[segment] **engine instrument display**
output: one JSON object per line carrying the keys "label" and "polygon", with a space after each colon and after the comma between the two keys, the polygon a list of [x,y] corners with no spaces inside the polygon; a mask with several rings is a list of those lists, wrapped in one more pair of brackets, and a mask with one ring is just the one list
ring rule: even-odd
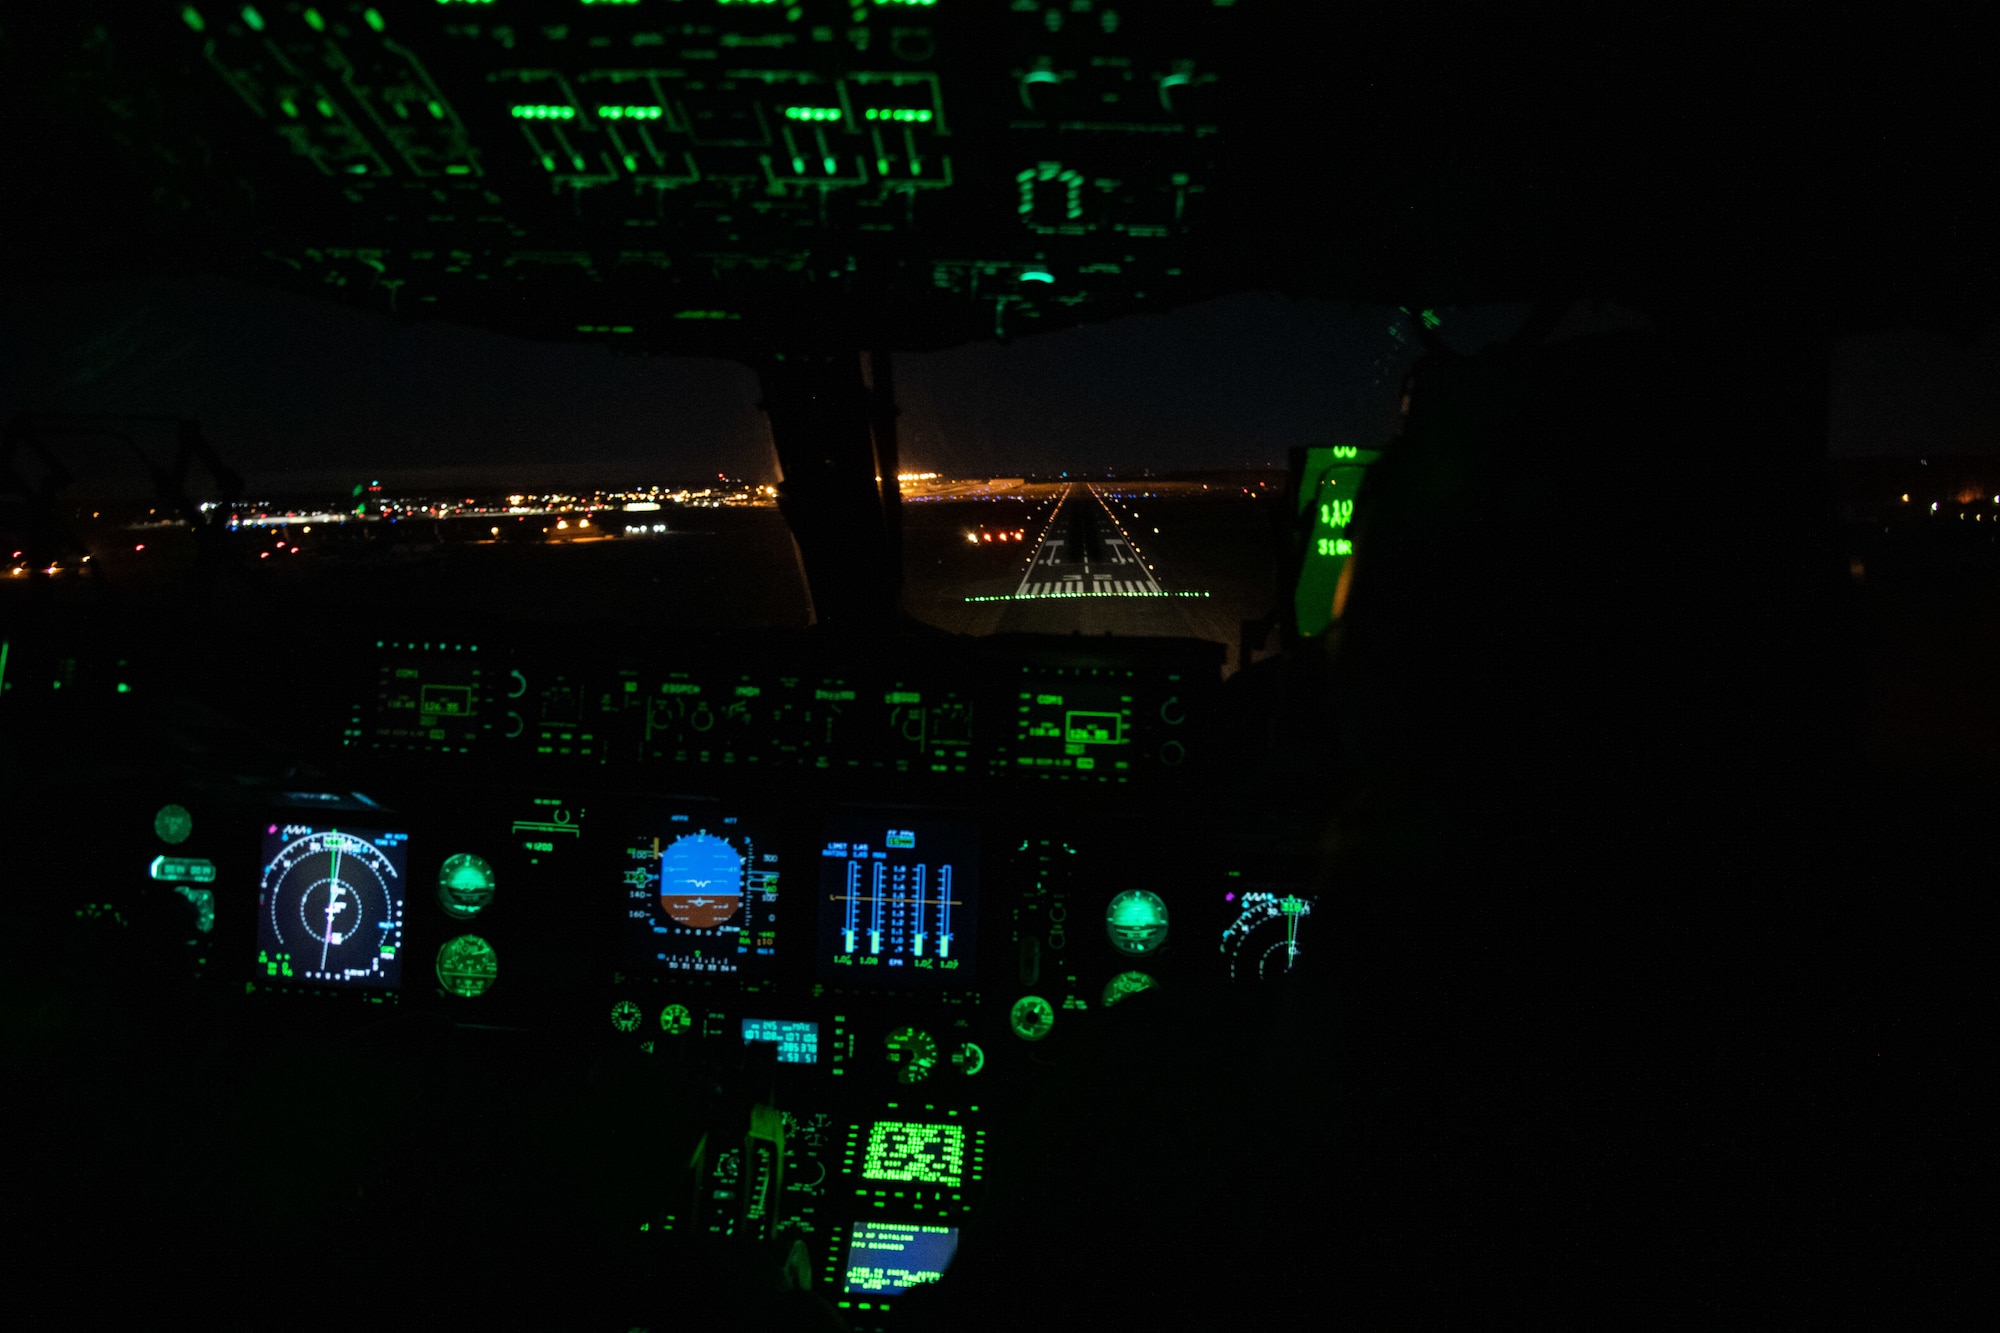
{"label": "engine instrument display", "polygon": [[941,1279],[956,1253],[959,1228],[911,1223],[856,1221],[850,1230],[844,1289],[847,1293],[884,1296],[901,1294],[912,1287]]}
{"label": "engine instrument display", "polygon": [[1232,981],[1243,982],[1274,980],[1295,968],[1301,955],[1300,938],[1302,922],[1313,913],[1314,895],[1283,892],[1250,891],[1228,894],[1227,904],[1236,914],[1223,933],[1221,946]]}
{"label": "engine instrument display", "polygon": [[679,810],[666,812],[655,829],[629,841],[625,863],[627,935],[636,965],[651,974],[759,974],[767,970],[776,956],[779,855],[772,841],[734,815]]}
{"label": "engine instrument display", "polygon": [[365,829],[338,829],[317,824],[272,824],[265,831],[258,917],[260,957],[268,976],[361,989],[396,989],[401,983],[401,947],[405,901],[407,833]]}
{"label": "engine instrument display", "polygon": [[831,820],[821,856],[817,954],[821,979],[925,987],[973,985],[978,913],[978,844],[976,831],[969,825],[842,816]]}

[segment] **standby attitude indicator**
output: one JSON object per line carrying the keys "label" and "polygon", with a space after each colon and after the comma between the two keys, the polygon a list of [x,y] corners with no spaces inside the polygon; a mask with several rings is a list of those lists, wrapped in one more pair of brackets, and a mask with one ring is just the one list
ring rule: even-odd
{"label": "standby attitude indicator", "polygon": [[355,988],[396,988],[400,983],[407,833],[295,824],[267,827],[259,907],[259,942],[268,976]]}

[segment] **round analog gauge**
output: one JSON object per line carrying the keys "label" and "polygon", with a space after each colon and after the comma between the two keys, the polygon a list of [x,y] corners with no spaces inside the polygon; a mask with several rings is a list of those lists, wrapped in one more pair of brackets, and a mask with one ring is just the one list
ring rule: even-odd
{"label": "round analog gauge", "polygon": [[911,1027],[904,1027],[891,1032],[886,1039],[887,1057],[890,1064],[897,1067],[898,1082],[913,1084],[928,1078],[936,1066],[939,1051],[935,1039],[928,1031]]}
{"label": "round analog gauge", "polygon": [[466,998],[475,998],[491,987],[497,976],[497,958],[489,943],[476,935],[462,935],[446,942],[439,950],[436,967],[439,980],[447,992]]}
{"label": "round analog gauge", "polygon": [[192,818],[190,812],[178,804],[167,804],[156,813],[154,824],[156,835],[165,843],[177,845],[186,841],[192,831]]}
{"label": "round analog gauge", "polygon": [[983,1069],[985,1061],[983,1050],[978,1044],[967,1041],[957,1045],[949,1057],[950,1063],[960,1074],[968,1076],[975,1075]]}
{"label": "round analog gauge", "polygon": [[1159,948],[1166,940],[1168,931],[1168,914],[1165,902],[1153,893],[1142,890],[1131,890],[1117,894],[1107,906],[1105,920],[1108,937],[1115,948],[1126,954],[1136,956],[1148,954]]}
{"label": "round analog gauge", "polygon": [[1038,1041],[1049,1035],[1055,1020],[1055,1010],[1043,997],[1029,995],[1017,1000],[1010,1011],[1010,1024],[1015,1034],[1024,1040]]}
{"label": "round analog gauge", "polygon": [[684,1005],[676,1003],[664,1007],[659,1016],[659,1023],[662,1030],[670,1035],[678,1035],[688,1030],[691,1025],[692,1018],[690,1010]]}
{"label": "round analog gauge", "polygon": [[610,1014],[611,1023],[618,1031],[629,1033],[635,1031],[640,1025],[643,1015],[638,1005],[629,1000],[621,1000],[614,1005]]}
{"label": "round analog gauge", "polygon": [[460,853],[447,858],[441,867],[438,876],[438,891],[440,904],[448,915],[461,919],[469,919],[492,902],[497,883],[491,865],[479,856]]}
{"label": "round analog gauge", "polygon": [[1107,1008],[1128,997],[1153,988],[1157,984],[1151,976],[1144,972],[1133,970],[1118,974],[1107,982],[1102,993],[1102,1002]]}

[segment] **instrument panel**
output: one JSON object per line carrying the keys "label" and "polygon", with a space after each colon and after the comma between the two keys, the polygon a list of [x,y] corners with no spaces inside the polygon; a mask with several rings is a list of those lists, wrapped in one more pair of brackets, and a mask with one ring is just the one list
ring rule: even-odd
{"label": "instrument panel", "polygon": [[120,893],[173,906],[186,973],[283,1047],[295,1032],[359,1029],[404,1015],[483,1041],[514,1032],[656,1068],[692,1086],[726,1090],[681,1187],[633,1205],[621,1226],[655,1244],[693,1237],[799,1244],[816,1289],[856,1328],[893,1328],[898,1304],[975,1245],[989,1171],[1023,1108],[1089,1046],[1091,1027],[1118,1006],[1262,985],[1312,962],[1318,942],[1312,886],[1239,809],[1213,745],[1227,729],[1210,645],[1168,640],[946,642],[888,654],[780,646],[750,639],[565,657],[534,645],[384,638],[331,660],[319,688],[348,702],[264,720],[270,733],[294,736],[314,717],[321,729],[283,783],[191,783],[165,766],[125,786],[92,827],[127,870]]}
{"label": "instrument panel", "polygon": [[1212,718],[1221,653],[1219,645],[1187,640],[1126,641],[1117,653],[1086,644],[1081,654],[1026,647],[1000,657],[957,642],[932,644],[918,657],[800,659],[750,644],[691,645],[669,654],[563,653],[455,640],[383,639],[375,641],[372,680],[354,694],[341,739],[348,749],[476,760],[530,770],[594,768],[653,773],[695,769],[795,770],[909,777],[928,785],[1034,781],[1110,785],[1171,781],[1194,764]]}

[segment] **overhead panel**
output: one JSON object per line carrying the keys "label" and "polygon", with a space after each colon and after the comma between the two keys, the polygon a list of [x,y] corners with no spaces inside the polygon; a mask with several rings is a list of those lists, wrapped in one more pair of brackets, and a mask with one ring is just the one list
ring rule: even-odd
{"label": "overhead panel", "polygon": [[919,346],[1038,331],[1204,295],[1190,250],[1222,146],[1218,67],[1234,8],[1200,0],[1130,6],[1085,0],[997,5],[958,0],[432,0],[422,3],[169,7],[172,34],[227,93],[192,105],[224,143],[283,144],[290,153],[261,157],[276,242],[258,256],[257,273],[407,314],[428,313],[542,337],[590,337],[661,349],[782,343],[840,329]]}

